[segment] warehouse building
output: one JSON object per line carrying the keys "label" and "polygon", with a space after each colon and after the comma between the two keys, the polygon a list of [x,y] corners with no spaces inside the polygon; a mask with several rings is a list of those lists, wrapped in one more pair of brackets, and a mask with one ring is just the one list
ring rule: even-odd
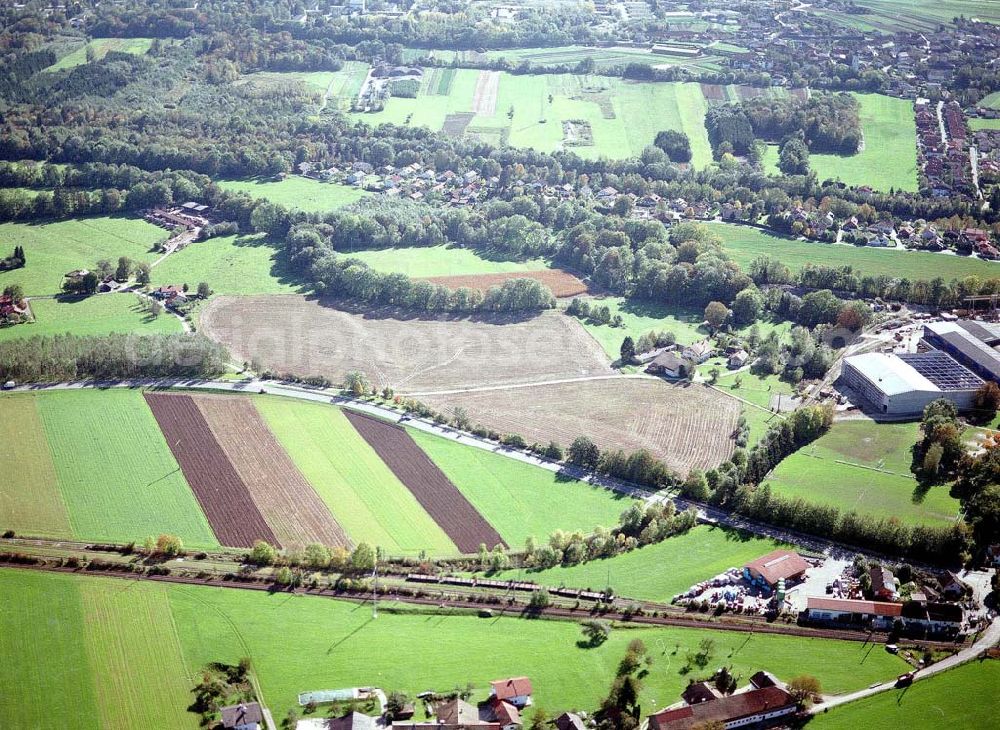
{"label": "warehouse building", "polygon": [[896,355],[879,353],[868,353],[846,358],[842,367],[841,383],[852,391],[857,405],[882,414],[898,416],[919,415],[928,404],[939,397],[953,401],[961,409],[971,408],[976,390],[982,385],[983,380],[944,352],[931,352]]}
{"label": "warehouse building", "polygon": [[997,325],[966,320],[952,322],[935,322],[924,325],[923,344],[945,353],[985,380],[1000,382],[1000,353],[994,347],[1000,343],[1000,329]]}

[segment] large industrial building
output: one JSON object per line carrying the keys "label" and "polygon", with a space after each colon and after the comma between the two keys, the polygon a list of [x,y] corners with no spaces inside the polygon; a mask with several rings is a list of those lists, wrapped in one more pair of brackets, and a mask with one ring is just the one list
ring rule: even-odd
{"label": "large industrial building", "polygon": [[936,322],[925,325],[921,343],[923,352],[899,354],[869,353],[845,358],[840,382],[852,391],[859,406],[877,413],[894,416],[919,415],[930,402],[941,397],[950,400],[962,410],[972,408],[975,392],[987,381],[1000,382],[1000,325],[966,320],[951,322]]}

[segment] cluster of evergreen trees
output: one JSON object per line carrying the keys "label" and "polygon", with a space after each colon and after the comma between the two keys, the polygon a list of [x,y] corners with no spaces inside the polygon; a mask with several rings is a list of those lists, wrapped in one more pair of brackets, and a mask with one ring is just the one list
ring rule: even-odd
{"label": "cluster of evergreen trees", "polygon": [[16,245],[11,255],[0,260],[0,271],[16,269],[24,267],[26,260],[23,247],[19,245]]}

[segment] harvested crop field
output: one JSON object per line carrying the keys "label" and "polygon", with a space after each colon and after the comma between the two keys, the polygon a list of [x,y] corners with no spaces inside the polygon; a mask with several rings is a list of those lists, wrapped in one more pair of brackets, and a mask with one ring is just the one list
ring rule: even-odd
{"label": "harvested crop field", "polygon": [[500,78],[500,71],[480,71],[478,76],[473,94],[472,111],[475,115],[486,116],[493,116],[496,111],[497,100]]}
{"label": "harvested crop field", "polygon": [[651,378],[610,378],[606,379],[435,395],[418,395],[419,399],[434,408],[449,413],[456,407],[464,408],[471,420],[504,433],[518,433],[530,442],[546,443],[552,439],[566,448],[578,435],[588,435],[601,449],[620,448],[627,451],[646,448],[684,476],[692,468],[706,469],[717,465],[731,454],[733,447],[731,436],[741,410],[738,401],[701,385],[675,385]]}
{"label": "harvested crop field", "polygon": [[282,546],[300,549],[309,543],[320,543],[324,545],[350,547],[350,542],[342,528],[268,428],[250,399],[227,396],[196,396],[194,400],[204,419]]}
{"label": "harvested crop field", "polygon": [[344,414],[358,432],[404,485],[411,491],[421,505],[463,553],[474,553],[481,543],[491,547],[506,544],[500,535],[473,506],[440,469],[417,445],[405,429],[397,425],[345,409]]}
{"label": "harvested crop field", "polygon": [[555,296],[559,298],[576,296],[587,293],[588,289],[586,284],[575,276],[567,272],[559,270],[545,270],[541,271],[528,271],[504,273],[427,277],[429,281],[455,289],[462,287],[479,290],[484,292],[494,286],[502,285],[505,280],[523,278],[530,278],[538,281],[549,288]]}
{"label": "harvested crop field", "polygon": [[145,397],[174,455],[204,512],[219,542],[223,545],[233,547],[249,547],[258,539],[277,545],[278,541],[254,502],[246,486],[223,451],[191,396],[146,393]]}
{"label": "harvested crop field", "polygon": [[338,308],[299,296],[267,296],[259,297],[219,297],[210,301],[201,313],[202,331],[227,345],[239,360],[257,359],[262,365],[280,372],[325,375],[339,382],[347,371],[361,370],[380,387],[388,385],[402,391],[454,389],[613,374],[606,354],[575,319],[551,311],[524,320],[499,314],[460,318],[441,316],[406,317],[390,310],[350,311],[341,303]]}

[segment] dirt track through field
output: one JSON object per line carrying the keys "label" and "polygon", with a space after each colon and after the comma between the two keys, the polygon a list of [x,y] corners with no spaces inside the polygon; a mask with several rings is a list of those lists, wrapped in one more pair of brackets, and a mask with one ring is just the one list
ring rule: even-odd
{"label": "dirt track through field", "polygon": [[500,79],[500,71],[480,71],[474,91],[472,106],[472,110],[476,115],[487,116],[495,116],[497,98]]}
{"label": "dirt track through field", "polygon": [[203,510],[220,544],[230,547],[251,547],[256,540],[263,540],[273,545],[279,545],[278,540],[261,514],[248,489],[228,459],[206,423],[191,395],[146,393],[145,398],[185,477]]}
{"label": "dirt track through field", "polygon": [[267,427],[251,399],[228,396],[197,396],[195,402],[225,453],[233,464],[268,523],[285,547],[302,548],[311,542],[333,547],[351,547],[347,535]]}
{"label": "dirt track through field", "polygon": [[427,314],[419,315],[387,309],[351,309],[345,304],[328,304],[298,296],[214,297],[201,312],[202,331],[227,345],[238,360],[256,360],[272,370],[303,375],[324,375],[339,383],[347,372],[354,370],[364,371],[377,387],[390,386],[402,393],[542,381],[613,374],[607,355],[576,319],[554,311],[522,318],[494,313],[467,317]]}
{"label": "dirt track through field", "polygon": [[707,469],[716,466],[732,453],[734,442],[730,439],[740,412],[740,404],[735,400],[702,385],[677,385],[654,379],[621,378],[546,384],[538,386],[420,396],[419,400],[445,413],[450,413],[457,407],[464,408],[472,421],[505,433],[517,433],[527,440],[543,443],[554,440],[565,448],[579,435],[588,435],[602,449],[620,448],[629,451],[646,448],[684,477],[691,468]]}
{"label": "dirt track through field", "polygon": [[344,414],[358,432],[405,486],[410,490],[421,505],[463,553],[475,553],[482,543],[489,548],[506,544],[499,534],[427,455],[419,448],[403,427],[346,409]]}
{"label": "dirt track through field", "polygon": [[567,272],[559,270],[547,270],[543,271],[529,271],[519,272],[427,277],[427,280],[454,289],[464,287],[484,292],[494,286],[502,285],[504,281],[521,278],[530,278],[540,282],[551,290],[554,296],[559,298],[576,296],[586,293],[588,289],[586,284],[575,276]]}

